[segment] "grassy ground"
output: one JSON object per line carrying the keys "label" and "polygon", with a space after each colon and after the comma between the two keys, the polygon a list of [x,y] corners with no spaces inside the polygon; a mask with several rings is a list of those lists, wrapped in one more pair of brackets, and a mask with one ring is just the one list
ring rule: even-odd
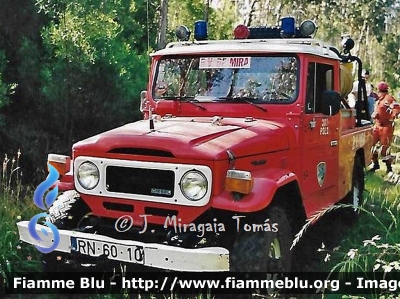
{"label": "grassy ground", "polygon": [[40,264],[38,251],[33,247],[20,244],[16,223],[21,219],[25,220],[29,219],[34,215],[38,213],[38,209],[34,204],[32,198],[32,188],[20,185],[18,177],[19,173],[18,161],[16,157],[11,160],[6,157],[3,162],[3,169],[0,179],[0,236],[0,276],[5,272],[24,271],[30,271],[37,270]]}

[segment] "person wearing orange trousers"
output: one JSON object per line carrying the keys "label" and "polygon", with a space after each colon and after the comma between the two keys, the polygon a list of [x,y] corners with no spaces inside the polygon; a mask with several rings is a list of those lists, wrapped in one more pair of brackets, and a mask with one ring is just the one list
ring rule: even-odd
{"label": "person wearing orange trousers", "polygon": [[374,171],[380,168],[378,158],[379,154],[376,145],[379,141],[381,148],[380,153],[383,161],[386,165],[387,169],[386,172],[388,173],[392,171],[392,158],[389,151],[389,148],[393,138],[394,128],[394,121],[400,112],[400,105],[395,100],[392,95],[388,92],[389,88],[388,84],[385,82],[380,82],[377,87],[378,91],[378,99],[375,104],[375,108],[372,117],[374,121],[373,136],[373,146],[372,158],[373,166],[370,171]]}

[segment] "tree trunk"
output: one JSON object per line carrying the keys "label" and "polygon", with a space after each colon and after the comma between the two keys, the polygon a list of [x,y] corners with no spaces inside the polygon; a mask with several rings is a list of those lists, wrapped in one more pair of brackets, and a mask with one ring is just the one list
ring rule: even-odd
{"label": "tree trunk", "polygon": [[362,44],[363,39],[365,38],[365,34],[367,26],[367,21],[365,18],[363,24],[357,43],[357,45],[356,56],[360,57],[360,51],[361,51],[360,47]]}
{"label": "tree trunk", "polygon": [[167,19],[168,11],[168,0],[161,0],[160,13],[159,32],[157,44],[159,50],[160,49],[165,48],[165,47],[167,43],[166,37],[167,25],[168,17]]}
{"label": "tree trunk", "polygon": [[204,15],[204,19],[208,24],[208,15],[210,3],[210,0],[206,0],[205,2]]}
{"label": "tree trunk", "polygon": [[250,10],[246,21],[245,24],[245,25],[249,27],[250,26],[251,26],[254,15],[254,14],[256,11],[256,4],[260,1],[258,0],[253,0],[250,6]]}

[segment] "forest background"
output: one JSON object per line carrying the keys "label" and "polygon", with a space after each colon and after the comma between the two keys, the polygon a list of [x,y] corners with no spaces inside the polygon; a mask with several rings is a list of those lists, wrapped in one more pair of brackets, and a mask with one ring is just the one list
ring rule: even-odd
{"label": "forest background", "polygon": [[387,81],[396,95],[400,87],[400,22],[396,21],[400,12],[400,0],[347,1],[343,0],[332,1],[244,0],[16,0],[0,0],[0,155],[10,157],[22,154],[20,161],[23,176],[27,182],[35,185],[44,179],[47,153],[69,154],[73,143],[82,139],[123,124],[140,119],[139,104],[140,92],[146,88],[147,84],[150,53],[164,46],[166,42],[173,41],[175,28],[182,23],[191,28],[195,20],[208,19],[210,39],[232,38],[233,28],[240,23],[253,26],[262,25],[277,26],[281,17],[289,15],[295,16],[299,22],[306,19],[313,19],[319,27],[316,38],[327,41],[340,49],[341,35],[350,35],[357,43],[352,53],[360,56],[365,68],[371,69],[371,82]]}

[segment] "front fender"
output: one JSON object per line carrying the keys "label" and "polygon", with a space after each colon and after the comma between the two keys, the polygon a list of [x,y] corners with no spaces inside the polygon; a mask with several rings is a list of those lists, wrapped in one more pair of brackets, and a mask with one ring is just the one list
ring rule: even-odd
{"label": "front fender", "polygon": [[262,210],[270,204],[278,188],[296,180],[297,182],[297,176],[288,170],[282,169],[267,169],[252,172],[252,176],[254,180],[254,184],[251,193],[244,195],[240,200],[235,200],[231,192],[227,191],[223,191],[218,195],[213,197],[212,206],[217,209],[239,212],[253,212]]}

